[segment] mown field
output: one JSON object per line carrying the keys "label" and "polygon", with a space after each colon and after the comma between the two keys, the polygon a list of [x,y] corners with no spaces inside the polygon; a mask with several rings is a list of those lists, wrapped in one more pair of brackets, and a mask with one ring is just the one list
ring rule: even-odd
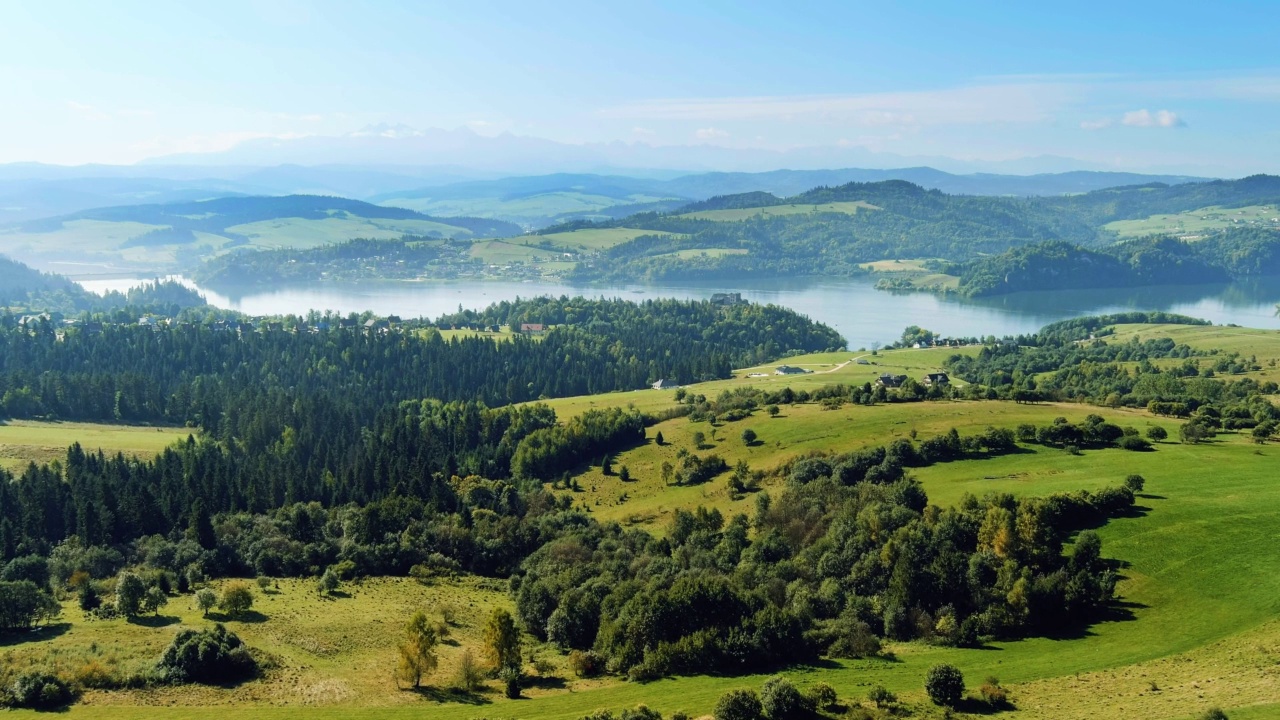
{"label": "mown field", "polygon": [[1106,224],[1104,228],[1123,237],[1138,237],[1154,234],[1184,234],[1191,235],[1217,231],[1233,227],[1265,227],[1280,228],[1280,207],[1273,205],[1253,205],[1235,208],[1212,206],[1178,213],[1153,215],[1142,219],[1116,221]]}
{"label": "mown field", "polygon": [[592,252],[607,249],[644,235],[659,235],[670,236],[675,234],[632,228],[619,227],[615,228],[591,228],[567,232],[543,234],[534,238],[534,242],[548,242],[558,248],[574,252]]}
{"label": "mown field", "polygon": [[167,446],[197,431],[189,428],[155,427],[66,422],[46,422],[13,420],[0,423],[0,466],[13,472],[19,471],[31,462],[42,463],[64,458],[68,447],[77,441],[88,451],[102,450],[110,455],[120,452],[126,455],[152,456]]}
{"label": "mown field", "polygon": [[702,211],[683,214],[678,217],[725,222],[735,222],[758,217],[764,217],[816,213],[837,213],[854,214],[859,211],[880,209],[878,207],[862,201],[849,201],[818,204],[792,204],[775,206]]}

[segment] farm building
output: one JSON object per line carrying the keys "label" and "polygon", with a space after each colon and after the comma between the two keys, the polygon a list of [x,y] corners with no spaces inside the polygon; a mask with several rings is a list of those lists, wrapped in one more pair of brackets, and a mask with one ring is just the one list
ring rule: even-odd
{"label": "farm building", "polygon": [[886,373],[877,378],[876,384],[888,388],[897,388],[902,386],[908,378],[906,375],[897,375]]}
{"label": "farm building", "polygon": [[936,372],[934,373],[928,373],[923,380],[923,384],[927,386],[931,386],[935,385],[944,386],[949,384],[949,378],[946,372]]}
{"label": "farm building", "polygon": [[667,379],[661,379],[653,384],[652,388],[656,390],[673,389],[679,387],[679,385],[676,381]]}
{"label": "farm building", "polygon": [[545,325],[541,323],[522,323],[519,330],[523,333],[540,333],[545,331]]}
{"label": "farm building", "polygon": [[805,374],[811,372],[811,371],[795,366],[784,365],[776,368],[775,374],[780,375],[788,375]]}

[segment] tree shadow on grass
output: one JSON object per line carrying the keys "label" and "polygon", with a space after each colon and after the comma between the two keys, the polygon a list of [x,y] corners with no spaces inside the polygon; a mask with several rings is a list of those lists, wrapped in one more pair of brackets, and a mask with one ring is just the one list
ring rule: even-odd
{"label": "tree shadow on grass", "polygon": [[179,623],[181,619],[177,616],[151,615],[153,616],[133,616],[126,621],[130,624],[143,627],[156,628],[165,627]]}
{"label": "tree shadow on grass", "polygon": [[1134,495],[1137,498],[1149,500],[1164,500],[1169,499],[1165,496],[1152,494],[1142,493],[1138,493]]}
{"label": "tree shadow on grass", "polygon": [[216,622],[235,622],[255,624],[266,622],[270,617],[256,610],[251,610],[235,615],[218,612],[212,612],[208,614],[207,619]]}
{"label": "tree shadow on grass", "polygon": [[1122,600],[1114,600],[1088,621],[1068,626],[1050,629],[1042,632],[1040,636],[1053,640],[1076,640],[1096,635],[1092,628],[1096,625],[1102,623],[1135,621],[1137,618],[1134,610],[1149,608],[1147,604]]}
{"label": "tree shadow on grass", "polygon": [[49,625],[45,625],[31,630],[0,631],[0,647],[6,647],[36,642],[51,640],[64,634],[70,630],[72,624],[64,622]]}
{"label": "tree shadow on grass", "polygon": [[564,678],[556,676],[529,676],[521,679],[521,685],[524,687],[542,689],[564,689],[567,685]]}
{"label": "tree shadow on grass", "polygon": [[473,705],[484,705],[491,704],[492,700],[478,693],[455,688],[442,688],[430,686],[425,686],[417,688],[408,688],[407,690],[432,701],[443,703],[453,703]]}
{"label": "tree shadow on grass", "polygon": [[1011,703],[1006,702],[1001,705],[994,705],[978,698],[970,697],[965,697],[953,708],[961,713],[977,715],[993,715],[1005,712],[1016,710],[1016,707]]}

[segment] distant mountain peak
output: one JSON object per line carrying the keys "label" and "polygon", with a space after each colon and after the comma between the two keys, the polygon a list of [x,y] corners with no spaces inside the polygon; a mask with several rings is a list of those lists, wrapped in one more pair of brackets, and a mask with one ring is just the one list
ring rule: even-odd
{"label": "distant mountain peak", "polygon": [[369,137],[378,137],[390,139],[401,139],[425,136],[424,132],[405,124],[399,123],[395,124],[383,123],[367,125],[355,131],[347,133],[345,137],[354,137],[358,138]]}

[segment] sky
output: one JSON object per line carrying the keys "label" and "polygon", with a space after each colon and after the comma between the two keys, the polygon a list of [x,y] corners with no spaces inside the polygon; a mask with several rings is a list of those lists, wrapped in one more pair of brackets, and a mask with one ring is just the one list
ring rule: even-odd
{"label": "sky", "polygon": [[0,0],[0,162],[129,163],[174,153],[213,152],[253,138],[346,134],[379,123],[532,136],[568,143],[635,142],[662,145],[708,144],[736,148],[858,147],[905,156],[997,161],[1046,155],[1073,158],[1083,167],[1235,176],[1280,170],[1280,3],[1084,2],[582,2],[248,2],[79,2]]}

